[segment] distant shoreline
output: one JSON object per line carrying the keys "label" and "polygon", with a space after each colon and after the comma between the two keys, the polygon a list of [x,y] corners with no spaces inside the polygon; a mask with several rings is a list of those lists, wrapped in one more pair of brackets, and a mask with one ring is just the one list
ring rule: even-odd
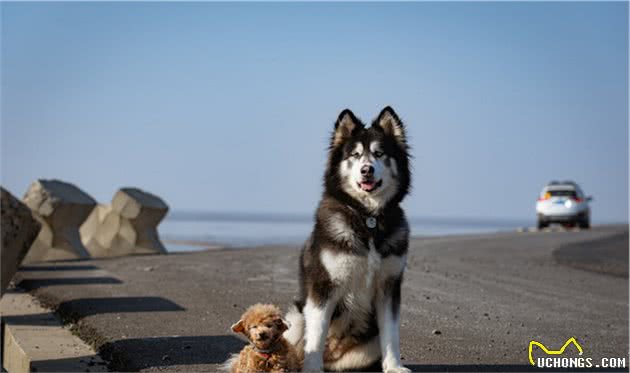
{"label": "distant shoreline", "polygon": [[[163,243],[167,246],[167,250],[172,253],[221,250],[224,249],[241,249],[245,248],[250,249],[265,247],[288,247],[301,246],[306,237],[302,240],[297,240],[294,242],[288,242],[280,243],[263,241],[247,244],[234,244],[222,243],[218,241],[189,239],[168,238],[162,239]],[[491,231],[467,232],[457,232],[442,234],[436,234],[412,235],[411,240],[418,241],[458,237],[479,237],[495,235],[517,233],[526,234],[539,231],[533,227],[515,227],[510,229],[499,229]],[[553,226],[544,230],[546,232],[578,232],[582,230],[576,228],[564,228],[560,226]],[[628,226],[628,224],[600,224],[593,227],[619,227]],[[169,247],[176,248],[170,251]],[[561,255],[565,255],[563,250]]]}
{"label": "distant shoreline", "polygon": [[[208,241],[184,240],[170,239],[162,239],[163,243],[167,245],[189,246],[193,247],[200,248],[199,250],[192,250],[190,251],[213,250],[217,250],[222,249],[227,247],[226,245],[222,245],[217,243],[215,243]],[[173,252],[186,252],[185,250],[179,250]],[[170,252],[174,251],[169,251]]]}
{"label": "distant shoreline", "polygon": [[[266,223],[290,223],[297,224],[314,222],[314,215],[309,213],[245,212],[207,211],[174,210],[167,215],[166,220],[171,221],[193,221],[197,222],[206,221],[229,222]],[[515,227],[534,224],[534,219],[524,218],[497,218],[475,217],[454,217],[432,216],[408,216],[407,219],[410,224],[444,225],[453,226],[476,226],[480,227],[489,226]]]}

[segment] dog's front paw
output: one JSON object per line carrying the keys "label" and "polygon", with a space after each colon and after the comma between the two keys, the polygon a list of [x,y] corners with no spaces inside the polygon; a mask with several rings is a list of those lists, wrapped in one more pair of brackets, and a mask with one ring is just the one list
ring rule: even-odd
{"label": "dog's front paw", "polygon": [[315,353],[306,353],[304,357],[303,372],[322,372],[323,360],[321,354]]}
{"label": "dog's front paw", "polygon": [[386,373],[409,373],[413,372],[409,369],[403,366],[393,366],[389,367],[383,367],[383,372]]}

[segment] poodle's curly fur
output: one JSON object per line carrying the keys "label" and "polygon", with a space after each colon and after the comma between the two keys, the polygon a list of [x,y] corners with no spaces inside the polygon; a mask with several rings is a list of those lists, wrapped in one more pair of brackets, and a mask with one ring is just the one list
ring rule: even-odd
{"label": "poodle's curly fur", "polygon": [[233,331],[244,335],[251,343],[243,348],[239,354],[235,354],[225,363],[225,367],[232,373],[278,372],[296,372],[301,370],[301,362],[294,347],[285,340],[283,334],[288,328],[279,308],[273,305],[260,303],[249,307],[238,322],[231,327]]}

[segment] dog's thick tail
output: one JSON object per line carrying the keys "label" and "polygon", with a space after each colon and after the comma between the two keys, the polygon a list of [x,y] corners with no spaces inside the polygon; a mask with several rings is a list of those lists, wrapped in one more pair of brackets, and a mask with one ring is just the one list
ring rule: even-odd
{"label": "dog's thick tail", "polygon": [[239,358],[239,353],[234,353],[236,354],[231,354],[229,358],[223,363],[220,365],[218,371],[225,373],[228,373],[232,371],[232,366],[237,362]]}
{"label": "dog's thick tail", "polygon": [[302,340],[304,336],[305,323],[303,314],[300,311],[296,305],[291,305],[285,317],[289,324],[289,329],[285,331],[283,335],[286,340],[294,346],[298,346]]}
{"label": "dog's thick tail", "polygon": [[347,351],[337,360],[329,362],[325,362],[325,369],[331,371],[364,371],[379,360],[381,356],[379,337],[377,336],[366,342],[356,346]]}

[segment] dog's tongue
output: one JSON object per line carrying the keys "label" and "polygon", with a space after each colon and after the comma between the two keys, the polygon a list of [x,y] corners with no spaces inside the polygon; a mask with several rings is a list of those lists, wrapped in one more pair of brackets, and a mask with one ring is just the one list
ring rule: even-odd
{"label": "dog's tongue", "polygon": [[362,190],[366,191],[370,191],[374,188],[376,183],[373,181],[369,181],[371,182],[362,182],[360,183],[361,187]]}

